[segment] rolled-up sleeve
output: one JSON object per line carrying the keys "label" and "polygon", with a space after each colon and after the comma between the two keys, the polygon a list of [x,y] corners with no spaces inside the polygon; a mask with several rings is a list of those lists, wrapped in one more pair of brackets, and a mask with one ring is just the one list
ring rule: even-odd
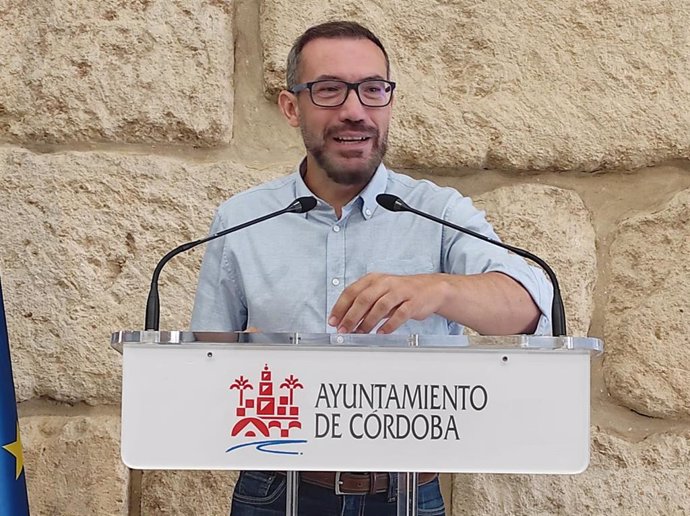
{"label": "rolled-up sleeve", "polygon": [[[458,274],[477,274],[491,272],[500,272],[514,279],[526,289],[541,312],[540,316],[534,335],[548,335],[552,334],[551,310],[553,295],[553,289],[545,274],[540,268],[528,264],[525,259],[504,249],[474,237],[449,228],[444,228],[444,268],[446,272]],[[494,240],[500,241],[487,220],[483,211],[476,209],[469,198],[456,195],[447,204],[443,216],[444,220],[466,228]]]}

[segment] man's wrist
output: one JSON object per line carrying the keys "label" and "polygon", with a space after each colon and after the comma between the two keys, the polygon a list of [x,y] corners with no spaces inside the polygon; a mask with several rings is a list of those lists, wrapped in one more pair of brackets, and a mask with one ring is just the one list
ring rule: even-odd
{"label": "man's wrist", "polygon": [[456,283],[460,277],[451,275],[446,273],[436,273],[429,275],[433,277],[434,285],[434,297],[436,300],[434,312],[439,315],[448,318],[447,310],[445,309],[454,303],[454,298]]}

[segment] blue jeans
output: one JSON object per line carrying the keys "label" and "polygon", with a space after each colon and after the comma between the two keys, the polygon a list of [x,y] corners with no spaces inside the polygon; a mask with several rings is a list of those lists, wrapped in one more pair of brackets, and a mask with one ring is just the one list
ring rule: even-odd
{"label": "blue jeans", "polygon": [[[395,485],[392,481],[389,492],[372,495],[336,495],[333,490],[300,481],[298,493],[298,516],[395,516],[397,512]],[[242,471],[234,491],[230,516],[284,516],[285,512],[287,479],[285,475],[273,472]],[[445,516],[445,510],[438,479],[418,487],[418,515],[423,516]]]}

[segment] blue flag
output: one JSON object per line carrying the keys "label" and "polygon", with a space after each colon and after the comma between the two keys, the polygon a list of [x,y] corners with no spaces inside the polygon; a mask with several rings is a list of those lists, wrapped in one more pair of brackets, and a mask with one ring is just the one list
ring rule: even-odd
{"label": "blue flag", "polygon": [[2,292],[2,285],[0,281],[0,516],[28,516],[29,512],[23,456],[19,432],[16,401],[13,380],[6,320]]}

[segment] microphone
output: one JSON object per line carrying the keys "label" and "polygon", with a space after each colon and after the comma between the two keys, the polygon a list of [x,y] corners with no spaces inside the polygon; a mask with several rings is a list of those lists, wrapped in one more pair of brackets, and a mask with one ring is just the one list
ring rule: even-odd
{"label": "microphone", "polygon": [[249,221],[239,225],[226,229],[204,238],[182,244],[169,252],[160,260],[153,272],[146,308],[145,329],[159,331],[160,302],[159,299],[158,286],[159,276],[164,265],[175,256],[201,244],[240,230],[286,213],[305,213],[311,210],[316,206],[317,202],[315,198],[311,196],[296,198],[292,203],[285,208]]}
{"label": "microphone", "polygon": [[524,258],[526,258],[536,263],[546,272],[553,286],[553,298],[551,314],[553,336],[566,336],[566,320],[563,302],[558,282],[555,273],[545,261],[537,256],[525,250],[503,243],[471,230],[454,224],[413,208],[408,205],[397,196],[385,193],[377,195],[376,199],[379,205],[388,210],[395,212],[409,212],[451,228],[479,239],[491,244],[508,250]]}

